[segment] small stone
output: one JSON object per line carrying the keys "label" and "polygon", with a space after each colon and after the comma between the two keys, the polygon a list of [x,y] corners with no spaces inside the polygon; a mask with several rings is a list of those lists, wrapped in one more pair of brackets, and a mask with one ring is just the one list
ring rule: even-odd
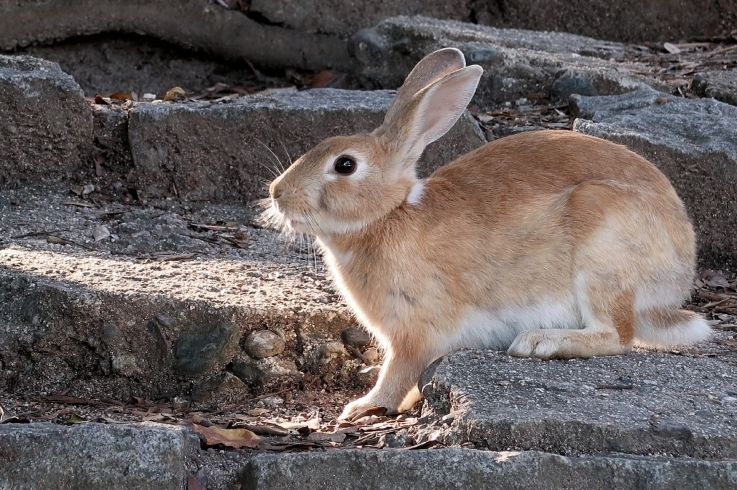
{"label": "small stone", "polygon": [[318,356],[321,360],[322,363],[326,363],[338,357],[345,356],[347,357],[348,353],[342,343],[336,342],[329,342],[322,345],[318,350]]}
{"label": "small stone", "polygon": [[371,335],[364,329],[359,327],[348,327],[341,332],[341,338],[344,344],[359,348],[366,346],[372,339]]}
{"label": "small stone", "polygon": [[239,333],[234,324],[222,323],[213,327],[207,326],[183,334],[177,339],[175,348],[176,358],[176,368],[181,373],[189,375],[196,375],[205,373],[218,363],[225,361],[228,351],[238,343]]}
{"label": "small stone", "polygon": [[254,358],[258,359],[262,359],[275,356],[283,352],[285,348],[285,340],[279,335],[269,330],[253,331],[246,339],[244,346],[245,351]]}
{"label": "small stone", "polygon": [[121,354],[112,358],[111,365],[113,371],[120,375],[127,376],[139,375],[143,372],[142,368],[139,366],[137,358],[131,354]]}
{"label": "small stone", "polygon": [[374,348],[370,348],[365,350],[363,353],[363,356],[366,361],[373,364],[379,360],[380,356],[378,349]]}
{"label": "small stone", "polygon": [[723,401],[727,403],[733,403],[737,402],[737,397],[729,396],[727,396],[723,398]]}
{"label": "small stone", "polygon": [[298,371],[297,366],[291,361],[272,357],[258,360],[252,358],[245,354],[241,354],[234,359],[232,365],[233,373],[244,382],[251,384],[270,382],[274,382],[288,378],[300,378],[303,374]]}
{"label": "small stone", "polygon": [[141,100],[149,102],[156,100],[156,94],[148,93],[144,93]]}
{"label": "small stone", "polygon": [[284,404],[284,399],[280,397],[276,396],[270,396],[261,400],[256,404],[268,408],[275,408],[279,406]]}
{"label": "small stone", "polygon": [[246,393],[248,389],[244,383],[237,377],[231,373],[227,372],[222,372],[210,378],[199,386],[194,392],[192,396],[193,401],[198,402],[207,402],[212,400],[213,395],[218,395],[232,393]]}

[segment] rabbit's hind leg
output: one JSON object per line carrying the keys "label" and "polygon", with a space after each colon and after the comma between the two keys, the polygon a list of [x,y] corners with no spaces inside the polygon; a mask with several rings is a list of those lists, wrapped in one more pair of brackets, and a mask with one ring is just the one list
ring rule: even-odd
{"label": "rabbit's hind leg", "polygon": [[509,354],[518,357],[532,357],[546,359],[586,358],[596,356],[627,354],[633,346],[635,322],[634,295],[626,290],[616,294],[596,288],[592,288],[590,284],[580,284],[576,288],[576,299],[583,322],[584,328],[579,330],[563,329],[551,329],[531,330],[520,333],[508,349]]}

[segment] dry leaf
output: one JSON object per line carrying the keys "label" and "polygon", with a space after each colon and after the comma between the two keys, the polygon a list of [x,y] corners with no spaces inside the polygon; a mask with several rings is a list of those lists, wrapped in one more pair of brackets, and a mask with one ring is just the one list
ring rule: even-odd
{"label": "dry leaf", "polygon": [[258,446],[260,437],[255,434],[251,431],[247,429],[225,429],[214,426],[210,427],[205,427],[197,424],[193,424],[194,430],[204,436],[207,445],[211,446],[221,444],[229,447],[238,448],[245,447],[254,448]]}
{"label": "dry leaf", "polygon": [[232,426],[231,428],[244,428],[249,430],[258,435],[266,435],[285,436],[290,434],[290,431],[276,424],[254,425],[248,424],[244,424],[236,422]]}
{"label": "dry leaf", "polygon": [[164,97],[164,101],[177,101],[180,97],[183,98],[186,96],[186,92],[180,87],[175,87],[166,92]]}
{"label": "dry leaf", "polygon": [[262,408],[255,408],[248,411],[248,415],[256,417],[257,417],[269,414],[269,410]]}

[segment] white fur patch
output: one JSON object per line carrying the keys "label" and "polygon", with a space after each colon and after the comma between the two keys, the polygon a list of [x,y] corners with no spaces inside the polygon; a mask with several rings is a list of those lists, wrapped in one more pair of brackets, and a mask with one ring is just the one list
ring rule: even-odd
{"label": "white fur patch", "polygon": [[418,205],[421,200],[425,190],[425,185],[423,181],[417,181],[413,186],[411,190],[406,199],[406,202],[411,205]]}
{"label": "white fur patch", "polygon": [[491,311],[487,310],[470,309],[461,321],[456,335],[448,340],[450,349],[467,348],[508,348],[520,332],[536,329],[546,329],[551,328],[574,329],[582,328],[581,321],[571,301],[563,301],[548,299],[535,304],[522,307],[500,309]]}

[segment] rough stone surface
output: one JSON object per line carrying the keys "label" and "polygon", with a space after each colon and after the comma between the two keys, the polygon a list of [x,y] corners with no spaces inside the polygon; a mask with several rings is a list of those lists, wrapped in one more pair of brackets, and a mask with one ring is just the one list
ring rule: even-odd
{"label": "rough stone surface", "polygon": [[302,375],[294,362],[285,359],[273,358],[266,358],[257,360],[243,354],[234,358],[232,364],[232,370],[235,375],[246,383],[257,386],[263,389],[268,388],[292,381],[298,380]]}
{"label": "rough stone surface", "polygon": [[229,352],[238,342],[238,332],[234,324],[222,323],[214,326],[209,325],[195,329],[180,336],[175,343],[175,354],[177,359],[176,368],[181,373],[189,375],[196,375],[206,373],[217,363],[228,359]]}
{"label": "rough stone surface", "polygon": [[380,451],[360,450],[282,454],[278,455],[258,454],[247,465],[241,477],[242,490],[265,490],[289,488],[307,488],[359,490],[385,490],[401,488],[421,488],[431,490],[483,488],[505,490],[511,489],[544,488],[552,490],[587,489],[635,490],[644,488],[655,490],[678,490],[686,488],[732,489],[737,482],[737,461],[701,461],[684,458],[603,456],[597,457],[568,457],[538,452],[499,452],[452,449],[408,451],[385,449]]}
{"label": "rough stone surface", "polygon": [[[517,449],[546,451],[570,455],[612,452],[645,455],[656,454],[737,460],[737,416],[730,398],[737,390],[737,353],[732,349],[704,342],[692,355],[687,351],[677,354],[637,351],[627,355],[563,361],[546,361],[514,358],[501,351],[460,351],[447,356],[435,365],[430,382],[421,387],[426,400],[424,416],[437,422],[425,430],[426,438],[432,434],[447,443],[472,442],[475,446],[499,450]],[[443,423],[443,416],[452,414],[450,425]]]}
{"label": "rough stone surface", "polygon": [[685,203],[695,226],[702,266],[737,266],[737,235],[733,232],[737,226],[737,108],[711,99],[692,100],[675,97],[644,88],[636,92],[619,96],[586,97],[572,96],[573,112],[579,118],[574,123],[574,130],[624,144],[656,164],[668,177]]}
{"label": "rough stone surface", "polygon": [[737,105],[737,69],[730,70],[714,71],[705,74],[698,74],[694,76],[693,83],[694,89],[700,96],[709,97],[733,105]]}
{"label": "rough stone surface", "polygon": [[254,331],[247,337],[244,343],[244,349],[248,354],[257,359],[262,359],[278,355],[284,351],[285,345],[284,339],[277,333],[268,330]]}
{"label": "rough stone surface", "polygon": [[[316,265],[312,253],[286,243],[274,231],[250,226],[255,211],[245,206],[153,201],[147,206],[130,206],[103,200],[98,208],[63,205],[69,201],[82,202],[62,186],[4,190],[0,195],[0,315],[0,390],[30,394],[68,392],[72,397],[105,396],[124,401],[133,396],[150,398],[185,396],[212,373],[186,377],[177,372],[176,340],[206,326],[233,324],[239,337],[266,328],[284,332],[290,359],[296,362],[301,355],[308,356],[327,340],[339,340],[341,331],[355,323],[345,304],[339,301],[322,265]],[[249,238],[248,248],[239,248],[206,232],[196,232],[189,224],[220,222],[235,222]],[[111,230],[111,240],[93,243],[93,230],[103,222]],[[36,234],[39,228],[62,236],[80,245],[49,243],[45,234]],[[223,369],[239,349],[234,344],[216,366]],[[186,366],[198,366],[198,353]],[[297,331],[302,341],[297,348]]]}
{"label": "rough stone surface", "polygon": [[[292,158],[296,158],[327,137],[371,131],[380,125],[394,95],[388,92],[357,92],[333,89],[316,89],[311,91],[243,97],[229,104],[193,103],[161,104],[142,104],[130,110],[129,139],[141,186],[149,196],[177,195],[190,200],[203,199],[247,201],[263,196],[263,186],[273,178],[273,173]],[[428,147],[418,167],[420,175],[427,175],[432,170],[485,143],[485,138],[471,116],[466,113],[448,134]]]}
{"label": "rough stone surface", "polygon": [[135,0],[123,2],[112,0],[56,0],[41,2],[24,0],[0,3],[0,49],[11,50],[37,43],[41,43],[104,32],[122,32],[149,36],[173,43],[183,47],[216,55],[228,59],[248,60],[261,65],[282,67],[286,66],[313,69],[329,67],[347,68],[350,64],[345,42],[337,38],[318,34],[309,34],[258,23],[239,12],[226,9],[217,4],[209,4],[196,0],[184,0],[174,3],[161,0]]}
{"label": "rough stone surface", "polygon": [[442,19],[452,19],[499,27],[511,27],[537,30],[570,32],[599,38],[631,42],[660,40],[668,41],[725,32],[735,27],[735,3],[704,1],[696,3],[687,3],[677,0],[649,3],[633,0],[612,3],[604,0],[569,1],[557,0],[542,2],[531,0],[513,0],[502,2],[491,0],[477,0],[469,2],[454,0],[436,0],[425,2],[414,0],[402,2],[381,0],[368,4],[330,0],[297,1],[293,0],[252,0],[250,8],[268,19],[296,29],[349,35],[359,29],[373,25],[382,19],[396,15],[412,15],[419,14]]}
{"label": "rough stone surface", "polygon": [[199,451],[199,440],[191,431],[170,426],[141,425],[131,426],[86,423],[64,426],[46,423],[0,425],[0,490],[60,489],[71,490],[107,490],[141,488],[153,490],[166,490],[185,489],[190,458]]}
{"label": "rough stone surface", "polygon": [[0,185],[14,185],[27,181],[50,181],[73,175],[91,163],[87,161],[92,142],[92,113],[77,83],[54,63],[25,56],[0,56],[0,163]]}
{"label": "rough stone surface", "polygon": [[616,43],[609,43],[570,34],[495,29],[461,22],[443,21],[422,17],[396,17],[382,21],[374,28],[358,32],[352,39],[349,47],[361,66],[359,70],[367,84],[373,83],[383,88],[394,88],[400,85],[417,62],[428,54],[443,47],[456,47],[464,53],[468,62],[481,65],[485,71],[473,100],[480,108],[487,109],[500,102],[511,101],[532,93],[550,93],[555,82],[562,78],[578,78],[590,85],[597,93],[616,94],[633,90],[643,82],[660,90],[669,90],[666,84],[651,77],[639,74],[646,71],[642,65],[615,61],[623,56],[625,47]]}

